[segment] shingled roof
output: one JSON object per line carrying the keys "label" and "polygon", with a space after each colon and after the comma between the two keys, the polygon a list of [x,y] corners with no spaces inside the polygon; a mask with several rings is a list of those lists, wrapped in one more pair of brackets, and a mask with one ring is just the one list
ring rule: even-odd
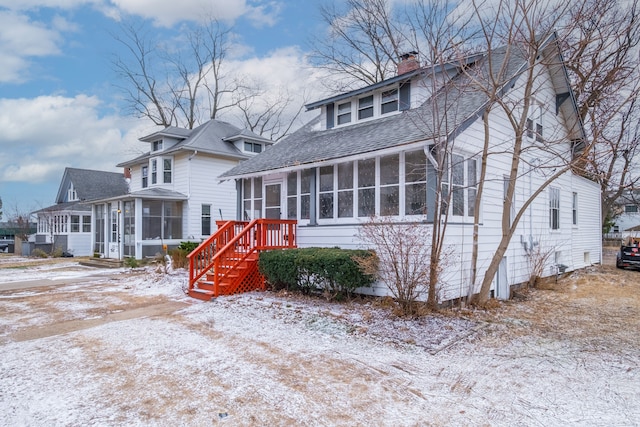
{"label": "shingled roof", "polygon": [[[195,151],[242,160],[250,157],[234,146],[233,141],[240,138],[269,145],[273,142],[246,129],[241,129],[229,123],[213,119],[191,130],[173,127],[166,128],[141,138],[141,141],[150,142],[167,135],[173,138],[184,138],[173,146],[163,151],[162,154],[168,154],[182,150]],[[152,154],[148,152],[133,159],[120,163],[117,167],[128,167],[139,163],[149,158]]]}
{"label": "shingled roof", "polygon": [[[324,130],[317,130],[320,125],[320,115],[312,120],[300,129],[282,141],[260,154],[243,162],[221,175],[220,179],[228,179],[264,173],[287,168],[293,169],[314,163],[333,160],[377,151],[441,137],[455,137],[479,117],[487,106],[489,99],[485,92],[471,82],[471,75],[480,78],[488,73],[488,54],[476,55],[477,61],[472,64],[466,63],[467,69],[466,73],[458,73],[430,98],[419,107],[386,117],[352,125]],[[492,70],[501,69],[500,64],[506,63],[503,69],[504,76],[499,79],[507,90],[527,66],[527,59],[524,53],[515,49],[494,49],[491,53]],[[547,44],[555,40],[555,35],[548,39]],[[430,69],[423,69],[423,73],[428,73]]]}
{"label": "shingled roof", "polygon": [[[67,167],[64,171],[58,192],[55,200],[56,204],[37,211],[36,212],[55,210],[72,210],[89,211],[90,207],[86,202],[99,199],[116,197],[128,193],[128,186],[123,173],[109,172],[94,170],[73,168]],[[71,182],[72,183],[79,201],[65,201],[65,196]]]}

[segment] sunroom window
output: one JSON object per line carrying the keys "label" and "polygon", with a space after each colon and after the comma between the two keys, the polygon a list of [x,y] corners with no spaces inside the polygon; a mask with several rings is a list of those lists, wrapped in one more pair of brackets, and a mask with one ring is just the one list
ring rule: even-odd
{"label": "sunroom window", "polygon": [[385,216],[399,215],[399,155],[397,154],[396,154],[380,158],[380,215]]}
{"label": "sunroom window", "polygon": [[346,218],[353,217],[353,182],[354,178],[353,169],[353,162],[338,164],[337,170],[338,176],[338,218]]}
{"label": "sunroom window", "polygon": [[376,165],[375,158],[362,160],[358,160],[358,217],[366,217],[374,215],[376,202],[375,197],[375,175]]}
{"label": "sunroom window", "polygon": [[333,176],[333,166],[320,167],[319,188],[319,217],[322,219],[333,218],[334,195],[333,192],[334,187]]}
{"label": "sunroom window", "polygon": [[426,156],[423,150],[418,150],[405,153],[405,215],[422,215],[426,214],[426,190],[427,186],[426,173]]}

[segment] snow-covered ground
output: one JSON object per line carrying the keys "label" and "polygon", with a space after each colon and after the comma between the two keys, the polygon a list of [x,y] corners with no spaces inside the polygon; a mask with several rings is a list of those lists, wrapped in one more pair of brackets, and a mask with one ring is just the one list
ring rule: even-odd
{"label": "snow-covered ground", "polygon": [[[528,301],[506,305],[490,315],[468,312],[465,316],[446,314],[411,320],[396,319],[385,305],[376,299],[339,304],[299,296],[253,293],[202,302],[185,297],[186,271],[165,274],[151,268],[111,273],[110,278],[48,288],[0,292],[0,426],[206,425],[278,425],[411,426],[415,425],[578,426],[640,426],[640,360],[637,304],[612,302],[606,314],[593,311],[602,330],[576,327],[578,313],[587,313],[592,296],[579,293],[588,286],[577,280],[564,291],[537,291]],[[43,277],[48,274],[33,267],[8,272],[0,267],[0,277]],[[637,294],[640,289],[628,275],[628,291]],[[620,331],[608,325],[622,324],[630,330]]]}

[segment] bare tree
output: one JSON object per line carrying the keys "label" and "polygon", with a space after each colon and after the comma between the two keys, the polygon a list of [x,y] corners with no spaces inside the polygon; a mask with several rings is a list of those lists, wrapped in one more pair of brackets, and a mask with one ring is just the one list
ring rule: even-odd
{"label": "bare tree", "polygon": [[[247,95],[243,95],[243,90],[239,90],[239,98],[236,106],[240,113],[241,119],[250,131],[275,141],[282,139],[290,133],[296,124],[303,111],[303,107],[306,102],[307,97],[303,95],[304,102],[300,103],[295,103],[295,99],[286,88],[280,88],[276,94],[269,93],[265,90],[256,89],[252,89],[254,96]],[[251,87],[259,89],[260,85],[256,83]],[[297,104],[297,109],[291,108]]]}
{"label": "bare tree", "polygon": [[638,0],[623,2],[615,0],[590,0],[583,2],[575,2],[570,11],[570,25],[566,28],[562,46],[567,53],[567,65],[574,87],[582,119],[596,143],[584,167],[601,186],[602,196],[602,217],[604,226],[614,215],[615,202],[623,193],[636,189],[640,176],[633,164],[640,142],[638,131],[640,112],[637,98],[640,93],[640,58],[637,53],[640,42],[640,13]]}
{"label": "bare tree", "polygon": [[400,28],[402,21],[394,13],[391,0],[347,0],[340,9],[334,2],[320,8],[321,19],[329,28],[328,34],[319,34],[311,42],[313,48],[312,59],[317,67],[327,70],[333,78],[325,81],[331,89],[341,91],[375,83],[395,75],[396,68],[400,55],[412,49],[407,40],[406,35]]}
{"label": "bare tree", "polygon": [[295,125],[302,109],[302,103],[292,112],[293,97],[283,92],[275,96],[267,96],[266,91],[250,83],[247,79],[225,68],[230,45],[231,29],[211,18],[203,24],[185,31],[178,40],[163,41],[142,25],[123,24],[119,33],[112,35],[124,49],[125,54],[116,56],[112,60],[113,67],[120,78],[119,87],[130,112],[138,117],[147,118],[160,127],[178,126],[191,129],[208,120],[218,118],[223,114],[233,111],[249,129],[269,138],[281,138],[290,132]]}
{"label": "bare tree", "polygon": [[426,63],[423,69],[426,88],[431,95],[423,105],[428,116],[418,116],[415,120],[416,125],[424,129],[426,134],[434,136],[426,148],[427,156],[432,172],[428,178],[442,184],[436,186],[431,207],[433,211],[431,215],[432,229],[430,234],[431,248],[429,255],[429,283],[427,303],[430,309],[435,309],[439,301],[438,286],[441,281],[442,263],[446,245],[446,235],[449,218],[449,210],[452,194],[448,189],[450,170],[449,164],[451,160],[450,154],[454,148],[455,140],[448,137],[453,130],[452,124],[458,112],[459,103],[464,92],[463,83],[449,82],[449,90],[441,90],[443,83],[443,69],[448,65],[460,65],[464,59],[458,60],[464,49],[459,45],[469,37],[466,31],[468,19],[463,17],[451,18],[447,2],[439,0],[419,0],[407,14],[407,21],[414,37],[413,45],[420,46],[421,60]]}

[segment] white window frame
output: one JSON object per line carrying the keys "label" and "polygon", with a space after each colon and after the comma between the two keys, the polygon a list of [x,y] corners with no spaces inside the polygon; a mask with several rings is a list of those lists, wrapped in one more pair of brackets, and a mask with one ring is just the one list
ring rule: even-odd
{"label": "white window frame", "polygon": [[560,222],[560,189],[556,187],[549,187],[549,228],[553,231],[557,231],[561,229]]}
{"label": "white window frame", "polygon": [[[162,167],[163,177],[163,184],[171,184],[173,180],[173,159],[171,158],[162,158],[162,162],[163,168]],[[169,163],[169,169],[166,168],[166,165],[168,161]],[[169,174],[169,178],[167,181],[167,172]]]}
{"label": "white window frame", "polygon": [[[338,103],[336,107],[336,125],[341,126],[339,125],[344,125],[352,122],[352,101],[347,101],[342,103]],[[342,109],[340,107],[348,107]]]}
{"label": "white window frame", "polygon": [[[384,115],[399,111],[399,91],[397,87],[395,88],[386,90],[381,92],[380,99],[380,103],[381,107],[380,110],[380,114]],[[395,108],[385,112],[385,106],[390,105],[395,103]],[[385,101],[385,96],[387,98]]]}
{"label": "white window frame", "polygon": [[572,224],[575,226],[579,225],[578,224],[578,193],[573,191],[572,196]]}
{"label": "white window frame", "polygon": [[67,197],[69,202],[75,201],[79,200],[74,186],[71,182],[68,191],[68,195]]}
{"label": "white window frame", "polygon": [[[358,121],[368,120],[375,118],[375,94],[371,94],[358,98],[357,103],[357,112],[358,110],[357,117]],[[362,107],[361,102],[367,98],[371,98],[371,103],[363,106]],[[362,117],[362,112],[371,109],[371,114],[366,116],[367,117]]]}

